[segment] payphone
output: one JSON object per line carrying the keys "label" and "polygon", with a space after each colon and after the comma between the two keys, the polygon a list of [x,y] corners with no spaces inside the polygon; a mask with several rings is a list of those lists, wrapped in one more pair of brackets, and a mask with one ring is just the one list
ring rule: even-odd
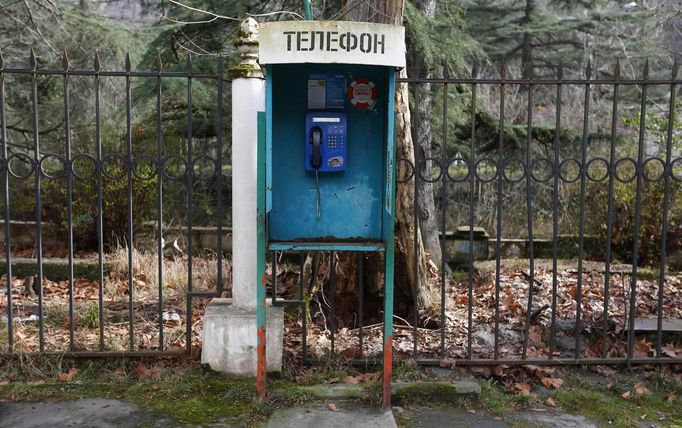
{"label": "payphone", "polygon": [[[259,64],[265,67],[266,111],[259,116],[258,177],[258,266],[259,336],[258,361],[264,361],[265,295],[265,258],[268,251],[347,251],[384,253],[384,405],[389,404],[392,360],[392,346],[396,156],[394,107],[396,69],[405,66],[404,27],[360,22],[324,21],[281,21],[261,24],[259,40]],[[265,375],[264,366],[259,364],[258,384],[263,392]]]}
{"label": "payphone", "polygon": [[320,112],[316,113],[307,113],[305,118],[308,141],[306,145],[305,168],[309,171],[329,172],[344,171],[346,167],[347,150],[348,146],[347,141],[347,133],[346,114],[334,112]]}
{"label": "payphone", "polygon": [[322,198],[320,187],[319,173],[343,171],[346,169],[347,149],[346,115],[343,113],[331,112],[306,113],[306,131],[307,141],[305,155],[305,170],[314,171],[316,187],[316,219],[320,222]]}

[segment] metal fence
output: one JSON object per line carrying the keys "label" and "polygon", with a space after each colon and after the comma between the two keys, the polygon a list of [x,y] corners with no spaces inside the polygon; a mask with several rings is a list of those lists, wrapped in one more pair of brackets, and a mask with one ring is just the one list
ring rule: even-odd
{"label": "metal fence", "polygon": [[[214,289],[196,291],[193,287],[193,239],[186,239],[186,292],[177,299],[185,299],[184,351],[191,352],[193,332],[193,298],[220,296],[223,292],[223,211],[226,204],[223,200],[223,188],[230,184],[223,173],[223,165],[230,162],[223,157],[223,94],[226,83],[222,57],[215,61],[215,73],[194,72],[192,56],[181,71],[164,70],[160,57],[155,60],[155,71],[134,71],[127,55],[124,70],[106,70],[96,54],[93,68],[88,70],[73,69],[65,52],[61,69],[38,69],[36,56],[31,49],[28,68],[9,68],[0,58],[0,120],[2,143],[0,170],[2,175],[6,293],[6,352],[31,352],[67,354],[72,356],[153,355],[183,351],[164,342],[164,327],[168,322],[164,289],[168,286],[164,270],[164,249],[169,244],[164,239],[166,201],[163,193],[170,188],[181,188],[184,198],[186,235],[192,237],[195,191],[204,183],[211,182],[215,197],[213,203],[217,234]],[[60,283],[47,281],[44,274],[45,220],[44,187],[51,182],[62,184],[65,192],[66,233],[51,240],[66,240],[68,316],[56,319],[56,324],[68,325],[67,349],[47,349],[46,336],[59,334],[59,329],[49,325],[50,315],[45,313],[45,287],[50,286],[51,294],[58,295]],[[93,199],[96,240],[96,264],[94,282],[82,285],[74,274],[74,224],[79,216],[89,216],[91,212],[79,213],[74,210],[75,188],[84,183],[94,183]],[[137,331],[135,308],[140,305],[136,293],[139,288],[134,232],[135,218],[152,218],[155,225],[155,266],[146,266],[147,270],[156,269],[156,300],[149,309],[145,331]],[[105,219],[113,199],[125,200],[123,227],[127,269],[116,301],[111,301],[105,288],[108,280],[105,256]],[[30,258],[36,268],[21,282],[13,284],[13,267],[18,261],[13,252],[11,221],[25,214],[12,209],[21,197],[21,190],[34,196],[34,247]],[[162,86],[172,80],[180,80],[186,88],[184,103],[186,107],[181,127],[186,135],[177,153],[172,152],[164,135],[169,119],[162,116]],[[193,84],[206,83],[215,95],[213,145],[209,153],[195,146]],[[106,78],[122,88],[124,108],[114,105],[116,112],[124,110],[124,128],[120,143],[108,141],[103,137],[104,123],[108,118],[101,110],[103,82]],[[133,104],[133,79],[140,87],[146,82],[151,85],[149,98],[153,104],[148,110],[154,143],[140,152],[134,145],[135,108]],[[50,131],[63,133],[60,137],[45,131],[40,120],[41,108],[51,105],[43,94],[50,87],[61,87],[62,112],[59,123]],[[80,135],[77,152],[73,148],[72,110],[89,100],[93,101],[92,134]],[[21,312],[36,310],[38,342],[17,349],[15,324],[22,325]],[[75,295],[94,287],[96,291],[96,312],[89,321],[75,311]],[[96,343],[88,349],[83,337],[76,338],[78,323],[98,328]],[[30,294],[34,291],[37,298],[37,308],[15,308],[14,301],[19,293]],[[127,342],[114,347],[107,338],[113,335],[109,330],[114,324],[127,329]],[[21,113],[30,114],[28,144],[21,144],[21,132],[14,132],[12,126],[21,123]],[[25,105],[15,96],[9,104],[7,98],[8,88],[18,88],[31,94]],[[105,316],[105,308],[125,305],[125,311],[114,321]],[[140,334],[151,331],[158,342],[139,346]],[[141,204],[135,202],[134,192],[152,192]],[[47,149],[41,144],[46,138],[52,141]],[[8,121],[10,111],[16,118],[15,123]],[[79,79],[77,90],[73,89],[75,79]],[[21,187],[32,182],[32,188]],[[111,183],[113,190],[104,191]],[[53,81],[61,77],[61,85]]]}
{"label": "metal fence", "polygon": [[[622,79],[617,66],[612,77],[595,79],[589,66],[583,78],[564,78],[561,69],[555,79],[509,79],[502,68],[500,78],[460,78],[398,79],[417,96],[431,95],[432,153],[417,151],[417,160],[399,159],[399,189],[412,188],[414,253],[420,255],[419,231],[434,222],[440,241],[441,260],[431,260],[436,269],[414,264],[407,299],[424,303],[423,290],[432,290],[430,305],[396,316],[395,345],[400,355],[428,365],[451,360],[472,365],[501,364],[682,363],[676,347],[676,320],[682,318],[678,302],[679,276],[668,270],[668,253],[679,250],[682,220],[675,208],[682,176],[675,95],[679,84],[676,65],[670,78],[651,79],[645,67],[642,79]],[[93,70],[73,70],[65,55],[62,69],[39,69],[32,53],[29,68],[8,68],[0,60],[0,107],[7,328],[7,353],[26,350],[79,356],[144,355],[191,351],[197,335],[193,313],[197,299],[221,296],[226,287],[223,230],[226,181],[223,112],[225,85],[222,58],[217,61],[215,73],[194,73],[191,57],[183,71],[164,71],[159,60],[155,71],[134,71],[128,58],[123,71],[105,71],[97,58]],[[377,328],[382,281],[373,270],[376,255],[358,254],[355,260],[340,253],[300,254],[292,258],[277,252],[271,254],[271,296],[273,304],[299,308],[298,317],[287,323],[287,357],[304,363],[338,354],[366,365],[383,351]],[[185,296],[182,326],[173,327],[179,335],[167,340],[169,275],[163,231],[167,228],[164,196],[170,188],[183,198],[185,236],[191,237],[199,193],[211,193],[217,232],[211,286],[197,291],[193,239],[187,239],[183,273],[187,289],[173,296],[175,307]],[[67,314],[57,321],[69,327],[64,349],[46,347],[46,337],[56,332],[44,310],[44,185],[60,182],[65,188],[67,271],[65,286]],[[29,182],[34,224],[38,344],[17,350],[15,328],[17,284],[13,283],[11,221],[21,214],[13,211],[12,193]],[[74,273],[74,187],[85,182],[95,183],[96,276],[91,286],[96,295],[96,340],[91,349],[80,342],[78,324],[88,324],[75,309],[80,286]],[[109,292],[105,253],[106,185],[121,182],[118,192],[125,202],[125,275],[118,290]],[[135,249],[135,218],[145,213],[154,217],[155,243],[150,262],[155,275],[155,299],[150,307],[140,306],[148,318],[136,316],[140,288]],[[103,133],[100,89],[105,77],[124,83],[125,130],[120,151],[106,144]],[[49,151],[40,146],[46,135],[40,131],[40,85],[60,77],[63,123],[53,132],[64,132]],[[163,82],[175,79],[184,82],[183,142],[173,153],[164,137]],[[92,90],[94,138],[73,150],[71,113],[74,79],[84,79]],[[214,130],[210,148],[197,147],[193,83],[205,80],[215,93]],[[151,82],[153,148],[137,153],[133,80]],[[7,88],[22,82],[28,87],[29,145],[16,144],[8,119]],[[476,265],[474,230],[479,225],[491,231],[494,258]],[[502,250],[509,238],[527,242],[527,259],[510,264]],[[574,260],[563,261],[562,231],[575,235]],[[126,328],[126,342],[115,347],[108,340],[113,325]],[[452,228],[468,225],[464,247],[452,247]],[[135,188],[145,182],[154,200],[135,203]],[[585,248],[593,229],[602,232],[596,252]],[[420,192],[434,192],[434,207],[420,206]],[[540,260],[539,240],[550,243],[549,252]],[[105,313],[111,306],[124,305],[123,314]],[[663,112],[646,110],[662,102],[667,106]],[[452,117],[464,105],[468,118]],[[453,254],[464,254],[463,264],[456,266]],[[577,137],[565,133],[579,123]]]}
{"label": "metal fence", "polygon": [[[433,265],[443,267],[423,285],[416,256],[412,270],[412,302],[423,301],[418,294],[432,290],[431,307],[413,306],[411,311],[395,318],[394,348],[406,358],[425,364],[495,365],[500,364],[604,364],[679,363],[680,310],[676,309],[681,275],[669,269],[667,257],[673,250],[680,254],[679,184],[682,179],[682,163],[676,93],[679,83],[676,63],[670,77],[651,79],[646,65],[641,79],[621,79],[619,64],[614,67],[612,77],[594,79],[589,64],[582,78],[565,78],[560,68],[555,79],[509,78],[503,66],[499,78],[401,78],[418,98],[420,85],[427,85],[432,126],[440,119],[440,132],[432,140],[433,152],[416,150],[416,162],[399,158],[399,188],[412,187],[413,207],[414,254],[420,254],[418,234],[426,216],[437,224],[441,256]],[[273,265],[274,304],[299,306],[302,315],[298,327],[288,332],[291,344],[300,342],[303,362],[340,354],[364,365],[381,354],[381,336],[367,325],[366,289],[377,288],[367,283],[367,254],[358,254],[356,270],[342,281],[355,283],[355,296],[338,279],[338,254],[328,254],[326,275],[305,265],[311,261],[301,252],[298,263],[279,270]],[[493,259],[476,265],[474,227],[492,224]],[[277,280],[285,282],[291,273],[299,277],[296,300],[277,299]],[[505,259],[504,245],[511,240],[526,243],[526,259],[514,262]],[[569,107],[580,112],[578,133],[567,139],[564,121]],[[453,132],[451,103],[468,106],[469,120],[460,122]],[[419,192],[430,185],[436,199],[432,211],[420,205]],[[452,227],[467,226],[460,248],[449,246]],[[571,259],[563,260],[567,251],[559,247],[566,232],[573,234]],[[342,317],[336,313],[341,299],[354,308]],[[538,257],[540,241],[551,244],[542,261]],[[508,110],[511,96],[516,120],[510,123]],[[534,94],[544,93],[544,105],[534,104]],[[458,267],[452,261],[455,252],[465,259]],[[650,115],[651,104],[665,107]],[[318,290],[312,286],[315,279],[325,282]],[[486,134],[477,128],[485,126],[494,130]],[[541,121],[534,118],[538,111],[545,111]],[[565,99],[571,90],[573,105]],[[495,121],[481,120],[484,113]],[[521,147],[508,139],[522,140]],[[545,129],[538,122],[551,123]],[[272,253],[275,261],[283,255]]]}

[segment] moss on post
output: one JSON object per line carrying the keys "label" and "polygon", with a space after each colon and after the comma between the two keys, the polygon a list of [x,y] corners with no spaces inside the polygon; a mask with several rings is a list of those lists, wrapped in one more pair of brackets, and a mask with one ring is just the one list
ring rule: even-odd
{"label": "moss on post", "polygon": [[263,78],[262,72],[257,62],[258,56],[258,23],[252,18],[248,18],[241,23],[235,40],[233,44],[239,50],[241,57],[241,62],[228,70],[228,77],[232,80],[242,78]]}

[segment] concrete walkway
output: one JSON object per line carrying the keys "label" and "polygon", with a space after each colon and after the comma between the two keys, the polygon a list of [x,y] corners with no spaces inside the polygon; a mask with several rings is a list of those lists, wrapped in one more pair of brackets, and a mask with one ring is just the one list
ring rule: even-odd
{"label": "concrete walkway", "polygon": [[597,424],[582,416],[569,414],[558,411],[526,411],[507,414],[503,417],[494,416],[481,412],[472,413],[465,410],[441,408],[434,409],[430,408],[421,408],[410,412],[406,412],[405,417],[408,426],[418,428],[439,428],[443,427],[454,428],[508,428],[512,426],[522,426],[552,428],[597,428]]}
{"label": "concrete walkway", "polygon": [[267,428],[350,428],[354,427],[373,428],[398,428],[393,415],[390,409],[385,409],[361,406],[355,403],[345,402],[337,402],[335,405],[338,411],[332,411],[326,403],[314,403],[304,406],[284,409],[276,411],[268,421]]}
{"label": "concrete walkway", "polygon": [[[266,428],[397,428],[395,416],[401,421],[401,425],[418,428],[507,428],[511,426],[527,426],[551,428],[569,428],[573,427],[596,428],[596,424],[582,416],[564,413],[557,410],[541,409],[510,413],[501,417],[488,414],[444,407],[432,408],[422,407],[406,410],[399,407],[388,410],[363,405],[353,401],[338,400],[331,406],[324,402],[315,402],[301,406],[276,410],[266,424]],[[171,418],[158,415],[129,402],[110,399],[86,399],[54,403],[14,402],[0,403],[0,428],[91,427],[96,428],[131,427],[155,427],[172,428],[184,426]],[[208,425],[214,427],[227,426],[219,422]]]}
{"label": "concrete walkway", "polygon": [[85,399],[73,401],[66,401],[54,403],[20,402],[10,402],[0,403],[0,428],[28,428],[67,427],[91,427],[95,428],[124,427],[176,427],[181,426],[169,418],[160,417],[129,402],[110,399]]}

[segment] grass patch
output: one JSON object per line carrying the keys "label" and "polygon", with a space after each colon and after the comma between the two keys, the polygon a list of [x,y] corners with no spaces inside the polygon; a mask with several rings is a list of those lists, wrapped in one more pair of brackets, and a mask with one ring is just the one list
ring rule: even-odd
{"label": "grass patch", "polygon": [[264,419],[274,408],[286,404],[299,404],[309,399],[299,388],[280,380],[273,381],[269,386],[270,392],[268,399],[261,403],[256,400],[255,379],[250,377],[227,375],[215,372],[195,362],[176,364],[153,359],[147,364],[139,360],[122,359],[88,360],[78,366],[78,372],[70,382],[59,382],[59,375],[76,366],[76,361],[53,357],[27,358],[0,359],[0,378],[13,382],[7,385],[0,385],[0,399],[55,401],[89,398],[110,398],[128,400],[157,413],[169,416],[183,424],[204,424],[217,422],[242,425]]}
{"label": "grass patch", "polygon": [[479,399],[480,405],[483,409],[495,414],[500,414],[512,407],[514,403],[514,397],[502,391],[500,386],[494,380],[483,380],[480,382],[481,392]]}
{"label": "grass patch", "polygon": [[567,387],[555,393],[554,398],[564,411],[581,414],[595,421],[605,425],[619,427],[628,427],[656,423],[665,426],[682,426],[682,405],[679,400],[682,387],[667,371],[667,367],[642,373],[632,372],[626,372],[618,375],[611,387],[601,384],[596,384],[579,376],[571,379]]}
{"label": "grass patch", "polygon": [[406,360],[408,361],[401,362],[394,368],[393,373],[395,380],[404,381],[413,381],[424,380],[426,377],[423,368],[412,360]]}

